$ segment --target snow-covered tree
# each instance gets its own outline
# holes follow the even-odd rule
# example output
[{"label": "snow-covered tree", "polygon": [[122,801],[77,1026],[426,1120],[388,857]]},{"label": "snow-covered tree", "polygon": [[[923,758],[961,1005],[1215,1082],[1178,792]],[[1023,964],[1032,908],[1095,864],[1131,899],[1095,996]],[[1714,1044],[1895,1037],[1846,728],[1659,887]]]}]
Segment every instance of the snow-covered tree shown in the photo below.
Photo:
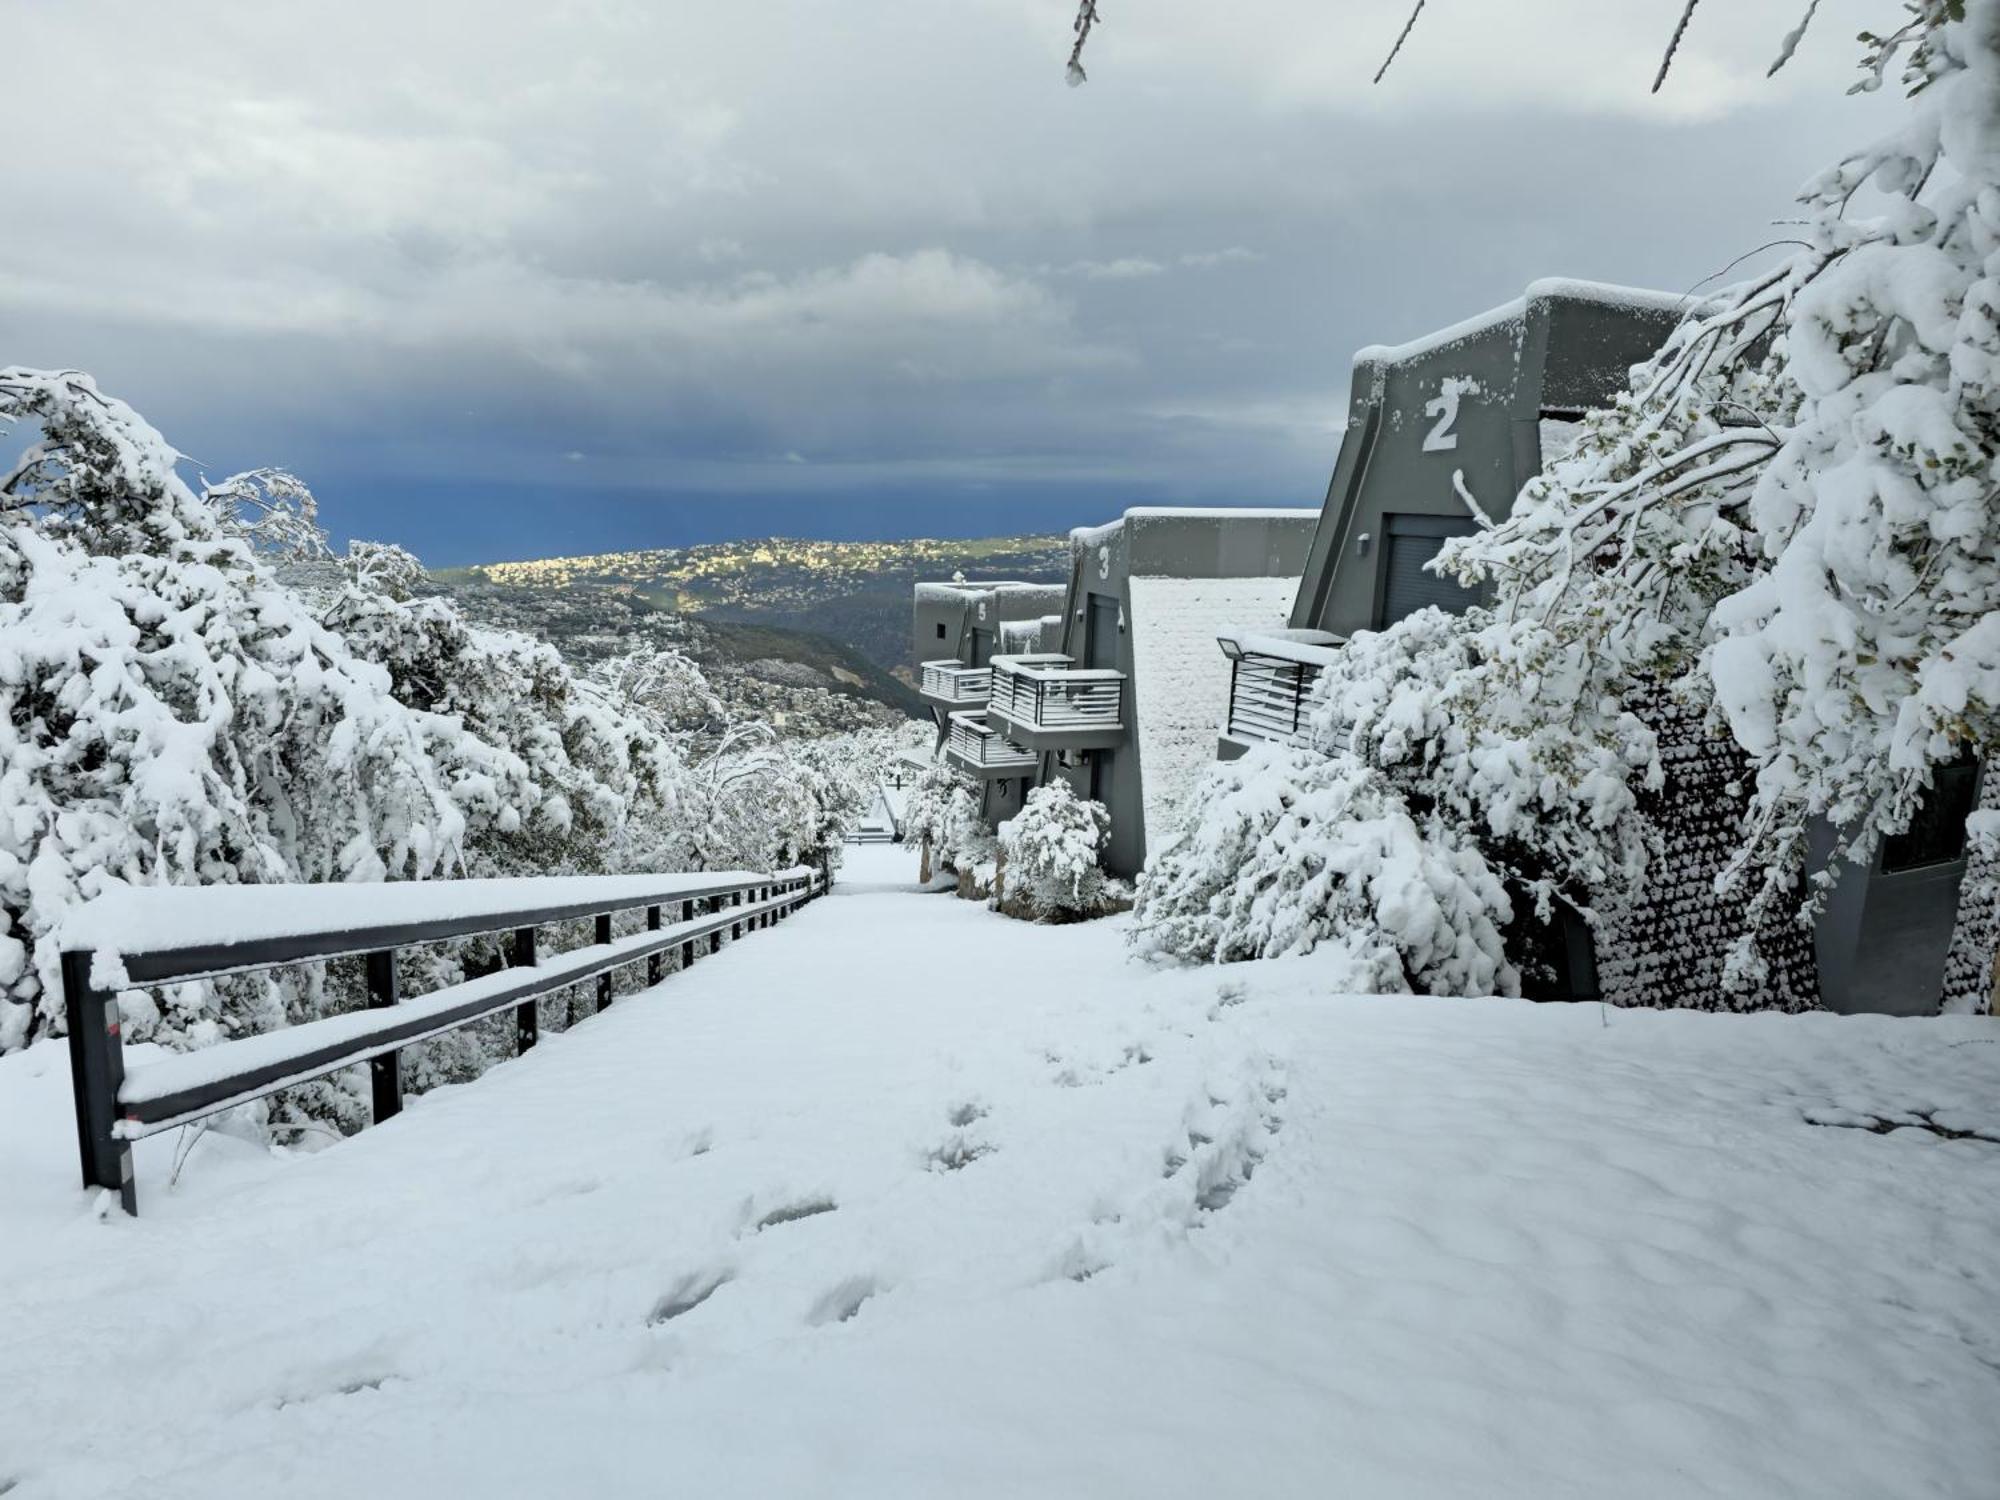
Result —
[{"label": "snow-covered tree", "polygon": [[1029,791],[1021,811],[1000,825],[996,833],[1005,871],[1005,909],[1045,922],[1070,921],[1097,915],[1106,909],[1109,895],[1107,879],[1098,858],[1110,830],[1110,815],[1100,802],[1078,799],[1066,781],[1057,780]]},{"label": "snow-covered tree", "polygon": [[[1590,691],[1626,698],[1641,681],[1661,681],[1712,712],[1754,763],[1746,836],[1732,877],[1752,883],[1755,917],[1795,900],[1813,823],[1829,820],[1856,861],[1907,824],[1941,765],[1990,754],[2000,739],[2000,78],[2000,2],[1912,0],[1904,27],[1868,41],[1864,86],[1874,86],[1901,54],[1912,103],[1901,128],[1808,184],[1806,246],[1767,274],[1712,300],[1687,321],[1614,410],[1600,415],[1497,529],[1447,549],[1443,564],[1466,578],[1494,578],[1509,616],[1554,633],[1587,666]],[[1733,976],[1759,978],[1748,940],[1738,944]]]},{"label": "snow-covered tree", "polygon": [[657,649],[625,653],[605,661],[594,674],[612,701],[628,711],[649,718],[662,734],[690,737],[709,731],[720,733],[728,715],[699,666],[679,650]]},{"label": "snow-covered tree", "polygon": [[992,858],[996,847],[980,818],[978,789],[971,780],[944,763],[933,763],[918,777],[907,796],[902,843],[907,847],[927,850],[934,873],[963,873]]},{"label": "snow-covered tree", "polygon": [[[817,757],[780,746],[760,726],[721,732],[691,769],[690,746],[720,710],[697,670],[679,657],[602,680],[579,679],[552,648],[522,635],[478,627],[429,589],[420,562],[396,546],[357,542],[337,564],[327,548],[310,491],[292,475],[264,469],[195,490],[179,474],[180,456],[136,413],[79,373],[0,370],[0,424],[38,432],[0,481],[0,1050],[62,1025],[55,930],[67,908],[115,882],[224,884],[687,868],[690,862],[766,869],[798,862],[844,834],[856,794]],[[128,1036],[186,1047],[304,1019],[355,1001],[359,975],[333,970],[253,976],[124,997]],[[428,987],[500,961],[490,941],[404,956],[413,986]],[[476,1073],[490,1050],[475,1030],[412,1051],[417,1079]],[[342,1121],[351,1111],[339,1084],[316,1085],[314,1112]]]},{"label": "snow-covered tree", "polygon": [[476,627],[448,600],[415,592],[425,579],[421,565],[401,548],[359,542],[350,548],[341,587],[314,594],[322,618],[360,656],[387,669],[395,697],[436,729],[434,753],[468,822],[467,865],[475,874],[591,873],[630,867],[626,836],[665,818],[675,806],[683,773],[680,749],[655,723],[616,704],[600,686],[575,676],[553,648],[522,635]]},{"label": "snow-covered tree", "polygon": [[[467,820],[433,754],[435,727],[394,699],[388,673],[358,656],[278,581],[220,510],[178,476],[175,453],[148,423],[81,373],[0,370],[0,425],[33,423],[41,433],[0,481],[0,994],[0,1047],[14,1047],[61,1020],[54,929],[67,907],[115,881],[198,883],[422,877],[447,870],[464,840]],[[170,994],[162,1014],[136,1017],[135,1032],[195,1043],[226,1029],[260,1029],[282,1018],[268,1013],[224,1013],[212,991],[189,985]]]},{"label": "snow-covered tree", "polygon": [[[1729,881],[1752,894],[1726,977],[1748,987],[1762,979],[1755,935],[1762,925],[1823,896],[1825,879],[1802,886],[1809,831],[1822,818],[1841,830],[1853,856],[1906,825],[1940,765],[1993,752],[2000,722],[2000,274],[2000,0],[1910,0],[1902,28],[1865,39],[1863,88],[1876,86],[1900,56],[1913,102],[1900,129],[1809,184],[1803,248],[1763,276],[1700,303],[1612,409],[1596,413],[1500,524],[1445,548],[1439,566],[1490,588],[1493,605],[1451,621],[1425,612],[1352,642],[1318,686],[1311,736],[1342,784],[1364,767],[1452,852],[1468,844],[1546,920],[1559,897],[1580,908],[1631,897],[1657,842],[1631,795],[1661,775],[1644,710],[1665,693],[1708,713],[1749,759],[1748,826]],[[1234,816],[1221,783],[1190,811],[1192,848],[1213,848]],[[1186,872],[1142,887],[1142,926]]]}]

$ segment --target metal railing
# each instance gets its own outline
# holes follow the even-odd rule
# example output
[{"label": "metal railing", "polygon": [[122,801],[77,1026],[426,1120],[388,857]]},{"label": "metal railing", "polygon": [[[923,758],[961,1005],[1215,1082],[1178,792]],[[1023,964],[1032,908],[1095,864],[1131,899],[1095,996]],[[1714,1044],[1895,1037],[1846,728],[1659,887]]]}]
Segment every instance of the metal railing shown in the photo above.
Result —
[{"label": "metal railing", "polygon": [[[612,971],[644,961],[649,985],[663,981],[665,957],[678,948],[682,969],[730,939],[775,923],[824,891],[824,877],[804,868],[782,873],[636,878],[609,877],[410,883],[397,894],[417,911],[408,920],[354,923],[353,886],[227,887],[121,892],[105,915],[143,914],[148,897],[167,896],[182,914],[189,898],[212,898],[215,913],[252,913],[240,926],[255,931],[257,910],[286,912],[259,936],[202,942],[198,923],[171,942],[68,946],[61,957],[83,1184],[115,1191],[128,1215],[137,1212],[130,1143],[361,1062],[370,1063],[374,1120],[392,1117],[403,1105],[398,1049],[514,1008],[516,1053],[533,1048],[539,1036],[539,998],[595,978],[597,1011],[613,1002]],[[364,955],[368,1008],[169,1056],[126,1071],[116,992],[264,970],[292,963]],[[506,967],[414,998],[400,995],[394,959],[398,949],[418,944],[502,932],[511,934]],[[544,959],[538,956],[538,928],[579,919],[594,919],[594,943]],[[614,937],[615,914],[644,910],[644,929]],[[91,927],[89,902],[79,910],[85,931],[119,931],[115,919]],[[314,906],[329,916],[313,926]],[[173,930],[157,921],[140,930]]]},{"label": "metal railing", "polygon": [[950,723],[946,752],[974,770],[1005,770],[1011,773],[1031,770],[1039,759],[1035,753],[1013,744],[989,725],[984,714],[954,712],[949,715]]},{"label": "metal railing", "polygon": [[1042,731],[1114,731],[1122,728],[1125,675],[1114,670],[1076,668],[1069,657],[1055,652],[994,657],[989,712],[1024,727]]},{"label": "metal railing", "polygon": [[943,660],[922,663],[921,690],[926,696],[950,702],[971,705],[984,704],[989,697],[992,671],[986,667],[971,667],[955,660]]},{"label": "metal railing", "polygon": [[1321,665],[1247,652],[1233,661],[1226,730],[1233,739],[1303,743],[1306,731],[1305,708],[1313,687],[1324,669]]},{"label": "metal railing", "polygon": [[1240,741],[1270,741],[1303,744],[1308,734],[1309,697],[1326,667],[1334,662],[1345,638],[1321,631],[1279,629],[1267,633],[1232,630],[1218,636],[1218,642],[1231,664],[1231,685],[1224,725],[1225,736]]}]

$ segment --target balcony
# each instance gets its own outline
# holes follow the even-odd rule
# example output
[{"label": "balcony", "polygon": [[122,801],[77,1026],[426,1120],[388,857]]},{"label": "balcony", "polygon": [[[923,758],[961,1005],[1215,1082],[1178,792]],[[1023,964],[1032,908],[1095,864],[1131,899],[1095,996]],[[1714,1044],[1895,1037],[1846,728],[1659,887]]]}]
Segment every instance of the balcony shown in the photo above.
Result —
[{"label": "balcony", "polygon": [[1123,742],[1125,729],[1123,721],[1125,674],[1112,670],[1076,668],[1069,656],[1051,653],[994,656],[992,664],[992,688],[987,710],[1003,733],[1018,745],[1034,751],[1109,749]]},{"label": "balcony", "polygon": [[1328,664],[1335,660],[1343,638],[1322,631],[1278,630],[1263,634],[1234,632],[1217,637],[1231,664],[1231,687],[1224,729],[1224,756],[1255,742],[1305,743],[1308,731],[1308,708],[1312,690]]},{"label": "balcony", "polygon": [[1033,774],[1038,758],[1035,753],[1012,743],[989,725],[984,713],[954,712],[949,715],[950,723],[946,751],[951,764],[977,778],[986,780]]},{"label": "balcony", "polygon": [[989,667],[971,667],[954,659],[924,662],[921,671],[920,694],[931,705],[948,713],[961,709],[983,707],[989,699],[992,673]]}]

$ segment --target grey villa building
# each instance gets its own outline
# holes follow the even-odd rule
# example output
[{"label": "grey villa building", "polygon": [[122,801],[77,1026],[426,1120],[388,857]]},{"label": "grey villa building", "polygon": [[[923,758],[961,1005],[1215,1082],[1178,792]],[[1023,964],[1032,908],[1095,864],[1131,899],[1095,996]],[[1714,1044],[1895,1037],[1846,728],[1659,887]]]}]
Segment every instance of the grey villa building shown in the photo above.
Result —
[{"label": "grey villa building", "polygon": [[[1512,303],[1404,346],[1365,348],[1355,355],[1347,428],[1289,614],[1244,615],[1216,633],[1230,672],[1219,754],[1239,756],[1255,741],[1299,739],[1305,697],[1350,634],[1386,626],[1427,605],[1460,612],[1475,595],[1424,569],[1446,537],[1468,534],[1480,524],[1474,508],[1498,519],[1584,412],[1607,404],[1626,387],[1626,370],[1656,349],[1679,318],[1683,298],[1570,281],[1541,281]],[[1817,1002],[1836,1010],[1935,1010],[1942,993],[1985,988],[1996,936],[1992,913],[1960,913],[1959,895],[1966,868],[1966,817],[1980,795],[1978,768],[1968,765],[1943,777],[1908,835],[1884,842],[1867,869],[1845,871],[1814,931],[1787,922],[1761,935],[1770,979],[1751,1003],[1801,1009]],[[1635,909],[1603,914],[1595,929],[1573,913],[1535,957],[1547,998],[1605,998],[1625,1004],[1684,1004],[1688,995],[1719,996],[1726,935],[1739,913],[1712,890],[1741,822],[1733,787],[1748,770],[1736,750],[1663,699],[1646,711],[1661,739],[1668,784],[1647,805],[1667,835],[1668,859]],[[1826,829],[1817,855],[1824,865],[1838,840]]]},{"label": "grey villa building", "polygon": [[[923,663],[923,694],[938,723],[947,760],[982,786],[982,812],[995,825],[1018,810],[1028,790],[1057,776],[1110,811],[1111,833],[1103,858],[1109,872],[1130,878],[1143,866],[1149,845],[1172,823],[1188,788],[1213,757],[1217,708],[1228,683],[1228,665],[1215,653],[1216,634],[1231,620],[1282,610],[1296,589],[1317,515],[1316,511],[1141,508],[1103,526],[1073,531],[1071,575],[1067,586],[921,584],[916,589],[914,626],[919,656],[953,642],[953,653]],[[983,605],[992,640],[978,638],[968,623]]]},{"label": "grey villa building", "polygon": [[1033,776],[1036,756],[1022,747],[1007,743],[987,720],[994,658],[1004,644],[1010,651],[1038,645],[1045,630],[1058,640],[1065,585],[1006,581],[973,583],[957,578],[949,582],[916,584],[913,615],[914,653],[920,665],[920,694],[937,727],[939,749],[980,784],[982,818],[994,825],[1018,811]]}]

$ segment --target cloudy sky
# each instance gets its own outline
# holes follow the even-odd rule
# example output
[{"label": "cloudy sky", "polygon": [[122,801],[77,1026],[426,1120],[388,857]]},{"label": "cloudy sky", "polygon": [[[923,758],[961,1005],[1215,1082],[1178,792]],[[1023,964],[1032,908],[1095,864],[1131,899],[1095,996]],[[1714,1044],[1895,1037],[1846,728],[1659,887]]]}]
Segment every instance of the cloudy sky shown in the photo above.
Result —
[{"label": "cloudy sky", "polygon": [[1880,124],[1892,100],[1845,97],[1858,30],[1895,10],[1888,0],[1825,0],[1796,64],[1768,82],[1763,71],[1804,0],[1735,0],[1702,8],[1664,92],[1646,90],[1681,0],[1434,0],[1385,83],[1369,85],[1409,0],[1106,0],[1081,90],[1061,83],[1074,0],[339,0],[11,0],[5,17],[12,124],[0,174],[10,227],[0,269],[0,363],[83,367],[133,402],[212,475],[271,462],[310,481],[335,532],[400,540],[436,564],[756,535],[973,535],[1096,521],[1131,503],[1317,503],[1334,459],[1352,349],[1418,336],[1556,274],[1683,289],[1773,234],[1801,180]]}]

